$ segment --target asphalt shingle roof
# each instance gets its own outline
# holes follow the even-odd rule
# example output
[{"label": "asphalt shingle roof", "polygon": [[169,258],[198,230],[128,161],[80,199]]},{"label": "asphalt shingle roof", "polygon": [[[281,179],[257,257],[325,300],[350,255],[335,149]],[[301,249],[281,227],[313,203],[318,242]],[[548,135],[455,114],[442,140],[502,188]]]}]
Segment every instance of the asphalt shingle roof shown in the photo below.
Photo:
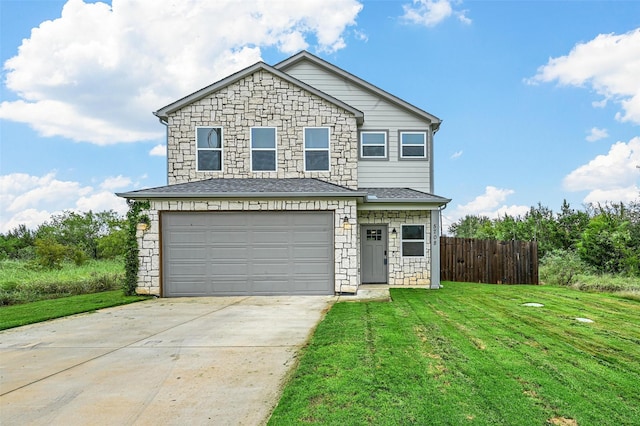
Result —
[{"label": "asphalt shingle roof", "polygon": [[449,199],[432,194],[408,188],[359,188],[359,190],[367,193],[367,201],[374,202],[376,201],[381,202],[397,202],[402,201],[409,202],[413,201],[418,202],[431,202],[446,203],[450,201]]},{"label": "asphalt shingle roof", "polygon": [[361,198],[366,202],[394,203],[429,203],[444,204],[449,203],[449,199],[417,190],[406,188],[361,188],[355,190],[314,178],[213,178],[199,181],[138,190],[116,194],[121,197],[135,199],[158,198],[220,198],[281,197],[350,197]]},{"label": "asphalt shingle roof", "polygon": [[145,189],[118,194],[126,198],[147,196],[151,197],[174,196],[184,197],[213,196],[227,195],[231,196],[259,194],[271,195],[276,194],[304,195],[315,194],[322,194],[340,196],[365,196],[366,194],[341,186],[313,178],[287,178],[283,179],[273,178],[231,178],[217,179],[213,178],[199,181]]}]

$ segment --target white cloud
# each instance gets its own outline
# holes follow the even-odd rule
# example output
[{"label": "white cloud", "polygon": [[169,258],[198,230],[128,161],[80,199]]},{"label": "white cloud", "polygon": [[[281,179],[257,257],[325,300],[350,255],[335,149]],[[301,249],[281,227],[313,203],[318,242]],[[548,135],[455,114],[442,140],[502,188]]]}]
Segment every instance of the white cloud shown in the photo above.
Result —
[{"label": "white cloud", "polygon": [[462,10],[454,10],[452,3],[458,3],[450,0],[413,0],[412,4],[407,4],[403,5],[404,13],[402,17],[405,21],[416,24],[432,27],[440,23],[449,17],[454,16],[461,22],[465,24],[471,24],[472,21],[466,15],[466,11]]},{"label": "white cloud", "polygon": [[0,176],[0,233],[4,233],[24,223],[28,228],[34,228],[51,218],[51,214],[56,214],[65,210],[84,211],[91,210],[95,211],[114,210],[120,214],[125,214],[127,210],[126,201],[114,195],[112,189],[127,186],[132,183],[130,179],[122,176],[110,177],[104,180],[97,189],[74,181],[65,181],[57,179],[55,171],[42,176],[34,176],[23,173],[16,173]]},{"label": "white cloud", "polygon": [[608,131],[606,129],[602,129],[595,127],[593,127],[589,132],[588,136],[586,138],[587,141],[592,142],[603,139],[609,137]]},{"label": "white cloud", "polygon": [[108,177],[100,184],[100,188],[109,191],[129,187],[132,185],[132,181],[130,178],[122,176],[123,175],[119,175],[115,177]]},{"label": "white cloud", "polygon": [[514,194],[515,190],[498,188],[493,186],[487,186],[484,193],[476,197],[466,204],[457,206],[451,210],[448,209],[443,212],[443,229],[448,229],[451,224],[468,215],[477,216],[485,216],[494,219],[508,215],[513,217],[522,216],[530,210],[530,206],[514,205],[507,205],[505,202],[509,196]]},{"label": "white cloud", "polygon": [[577,44],[568,55],[549,59],[547,64],[539,68],[537,73],[533,78],[528,80],[529,83],[557,81],[560,85],[575,86],[581,87],[587,85],[605,98],[595,103],[596,107],[604,106],[609,99],[620,104],[624,113],[618,112],[615,117],[620,121],[640,124],[640,86],[638,78],[640,74],[640,28],[620,35],[612,34],[601,34],[589,42]]},{"label": "white cloud", "polygon": [[478,214],[483,214],[488,211],[496,209],[501,203],[505,201],[508,196],[513,194],[515,191],[508,189],[502,189],[491,186],[487,186],[485,189],[485,193],[478,196],[475,199],[464,205],[458,205],[456,209],[465,214],[475,215]]},{"label": "white cloud", "polygon": [[637,167],[640,163],[640,137],[636,137],[627,142],[618,142],[612,145],[607,155],[599,155],[586,164],[579,167],[566,176],[563,182],[565,189],[572,191],[590,191],[583,201],[588,202],[620,201],[627,202],[640,198],[638,180],[640,176],[640,171]]},{"label": "white cloud", "polygon": [[150,0],[113,0],[111,6],[104,3],[85,3],[81,0],[69,0],[62,9],[61,18],[41,23],[21,45],[17,55],[5,62],[6,88],[17,95],[19,100],[0,102],[0,118],[29,124],[43,136],[60,136],[101,145],[125,142],[160,139],[164,133],[151,113],[164,105],[261,59],[261,48],[274,47],[288,54],[308,47],[311,39],[315,45],[311,48],[321,52],[333,52],[346,46],[343,35],[348,27],[353,26],[362,6],[357,0],[324,0],[257,2],[228,0],[177,2]]},{"label": "white cloud", "polygon": [[452,154],[450,158],[452,159],[456,159],[462,156],[463,154],[463,149]]},{"label": "white cloud", "polygon": [[167,149],[166,145],[162,144],[158,144],[151,149],[149,153],[150,156],[162,156],[166,157],[167,153]]}]

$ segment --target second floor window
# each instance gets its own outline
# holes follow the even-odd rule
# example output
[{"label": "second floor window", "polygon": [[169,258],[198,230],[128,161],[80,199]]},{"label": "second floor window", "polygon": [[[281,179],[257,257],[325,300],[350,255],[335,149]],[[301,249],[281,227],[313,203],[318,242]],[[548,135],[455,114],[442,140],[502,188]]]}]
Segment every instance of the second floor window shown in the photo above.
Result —
[{"label": "second floor window", "polygon": [[305,171],[330,171],[330,157],[329,128],[323,127],[310,127],[308,128],[304,128],[304,151]]},{"label": "second floor window", "polygon": [[223,131],[221,127],[197,127],[196,132],[197,160],[197,171],[221,171],[222,169]]},{"label": "second floor window", "polygon": [[406,159],[407,158],[426,158],[427,146],[426,147],[427,136],[426,132],[416,131],[404,131],[400,133],[400,158]]},{"label": "second floor window", "polygon": [[360,134],[360,157],[368,159],[372,158],[375,159],[383,159],[387,157],[387,133],[382,131],[362,131]]},{"label": "second floor window", "polygon": [[276,129],[271,127],[255,127],[251,129],[251,165],[252,171],[276,171],[277,164],[276,133]]}]

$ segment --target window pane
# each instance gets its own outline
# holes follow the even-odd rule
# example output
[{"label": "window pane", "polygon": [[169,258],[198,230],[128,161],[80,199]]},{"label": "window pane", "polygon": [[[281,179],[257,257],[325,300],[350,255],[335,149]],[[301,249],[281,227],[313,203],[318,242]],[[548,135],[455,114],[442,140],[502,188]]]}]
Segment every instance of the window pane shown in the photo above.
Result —
[{"label": "window pane", "polygon": [[276,169],[275,151],[252,151],[252,170],[257,171],[275,171]]},{"label": "window pane", "polygon": [[329,128],[305,128],[305,148],[329,148]]},{"label": "window pane", "polygon": [[196,136],[198,148],[222,148],[222,128],[204,128],[197,128]]},{"label": "window pane", "polygon": [[275,148],[275,128],[251,128],[251,138],[252,148]]},{"label": "window pane", "polygon": [[402,244],[402,256],[424,256],[424,242],[408,242],[404,241]]},{"label": "window pane", "polygon": [[362,156],[365,157],[385,157],[385,147],[383,146],[363,146],[362,149]]},{"label": "window pane", "polygon": [[371,144],[384,145],[385,143],[385,133],[362,133],[361,136],[361,140],[363,145]]},{"label": "window pane", "polygon": [[305,166],[307,171],[329,171],[329,153],[326,151],[305,151]]},{"label": "window pane", "polygon": [[422,146],[403,146],[402,149],[402,156],[405,157],[423,157],[425,156],[424,151],[424,147]]},{"label": "window pane", "polygon": [[211,170],[212,171],[217,171],[221,170],[221,151],[198,150],[198,170],[203,171]]},{"label": "window pane", "polygon": [[402,240],[411,239],[424,239],[424,225],[403,225],[402,228]]},{"label": "window pane", "polygon": [[402,136],[402,144],[405,145],[409,144],[414,145],[424,145],[425,143],[425,135],[422,133],[403,133]]}]

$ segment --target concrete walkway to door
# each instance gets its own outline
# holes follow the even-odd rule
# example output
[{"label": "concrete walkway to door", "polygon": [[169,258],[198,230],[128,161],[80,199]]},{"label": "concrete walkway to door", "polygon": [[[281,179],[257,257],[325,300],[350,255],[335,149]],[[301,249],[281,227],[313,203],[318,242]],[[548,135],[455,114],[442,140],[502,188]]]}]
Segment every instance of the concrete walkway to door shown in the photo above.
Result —
[{"label": "concrete walkway to door", "polygon": [[0,424],[5,425],[247,425],[258,425],[265,422],[279,397],[282,383],[293,366],[298,351],[336,298],[331,296],[289,297],[267,297],[189,298],[152,300],[0,332]]}]

